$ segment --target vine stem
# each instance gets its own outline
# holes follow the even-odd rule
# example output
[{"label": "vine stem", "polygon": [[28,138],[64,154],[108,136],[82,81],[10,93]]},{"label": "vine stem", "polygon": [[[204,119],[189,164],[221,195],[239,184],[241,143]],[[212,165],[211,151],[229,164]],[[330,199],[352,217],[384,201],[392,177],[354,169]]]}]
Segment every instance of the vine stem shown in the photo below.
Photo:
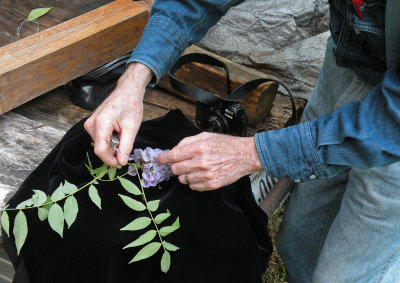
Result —
[{"label": "vine stem", "polygon": [[[123,177],[131,172],[135,170],[136,169],[133,169],[129,170],[125,173],[121,175],[116,178],[111,179],[107,180],[103,179],[96,179],[103,182],[107,182],[114,181],[119,178]],[[138,166],[139,168],[143,168],[143,166],[141,165],[137,165],[134,163],[128,163],[125,165]],[[89,173],[94,177],[95,177],[91,172]],[[105,174],[103,175],[101,176],[103,177]],[[107,172],[108,172],[107,170],[106,174]],[[110,169],[111,171],[111,168]]]},{"label": "vine stem", "polygon": [[[94,178],[94,179],[80,188],[75,191],[75,192],[68,194],[61,198],[51,202],[47,202],[43,204],[35,206],[30,206],[22,208],[9,208],[11,209],[6,208],[0,209],[0,211],[13,211],[29,209],[37,208],[42,207],[46,205],[53,204],[66,198],[67,198],[72,195],[91,185],[98,180],[102,181],[102,179],[100,179],[110,171],[112,167],[111,167],[104,172],[104,173],[98,176],[94,176],[90,171],[90,173]],[[129,173],[128,172],[123,175],[121,176],[123,176]],[[118,178],[114,178],[113,180],[117,179]]]},{"label": "vine stem", "polygon": [[153,223],[155,227],[160,240],[160,242],[164,250],[165,253],[166,251],[166,250],[164,246],[162,237],[159,231],[157,224],[154,219],[153,215],[150,209],[149,210],[147,199],[144,190],[141,180],[138,170],[137,166],[138,165],[134,164],[139,181],[143,196],[146,206],[147,209]]}]

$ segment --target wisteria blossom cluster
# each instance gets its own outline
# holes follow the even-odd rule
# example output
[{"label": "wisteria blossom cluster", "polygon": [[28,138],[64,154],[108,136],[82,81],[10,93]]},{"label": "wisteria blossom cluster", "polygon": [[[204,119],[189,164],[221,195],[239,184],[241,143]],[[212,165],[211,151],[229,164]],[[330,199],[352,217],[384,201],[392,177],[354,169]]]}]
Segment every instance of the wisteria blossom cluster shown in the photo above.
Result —
[{"label": "wisteria blossom cluster", "polygon": [[[171,171],[171,164],[164,165],[160,165],[154,160],[158,155],[169,150],[163,150],[156,148],[155,149],[148,147],[144,149],[134,149],[133,154],[129,158],[130,161],[134,161],[138,165],[143,165],[142,178],[142,185],[146,188],[155,186],[161,182],[165,180],[169,180],[173,175]],[[130,175],[135,176],[136,172],[134,166],[129,166],[128,170]]]}]

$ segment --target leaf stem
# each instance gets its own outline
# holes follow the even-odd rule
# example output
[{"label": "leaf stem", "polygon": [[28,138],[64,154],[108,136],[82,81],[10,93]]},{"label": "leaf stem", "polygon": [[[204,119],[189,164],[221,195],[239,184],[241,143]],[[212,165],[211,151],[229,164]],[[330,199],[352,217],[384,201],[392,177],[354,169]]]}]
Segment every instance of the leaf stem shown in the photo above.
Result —
[{"label": "leaf stem", "polygon": [[148,204],[147,200],[141,180],[140,175],[137,168],[136,164],[134,164],[139,181],[143,196],[144,202],[145,200],[146,207],[148,211],[152,221],[155,227],[160,240],[160,242],[164,250],[164,253],[166,250],[164,246],[163,241],[163,240],[160,233],[156,222],[155,221],[151,211],[148,206]]},{"label": "leaf stem", "polygon": [[94,179],[80,188],[75,191],[75,192],[68,194],[61,198],[51,202],[47,202],[43,204],[35,206],[30,206],[22,208],[9,208],[0,209],[0,211],[6,211],[4,210],[11,211],[21,210],[37,208],[42,207],[46,205],[53,204],[66,198],[80,191],[88,186],[92,184],[96,181],[101,179],[105,174],[107,174],[111,167],[108,169],[102,174],[98,176],[93,176],[93,174],[91,174],[94,178]]}]

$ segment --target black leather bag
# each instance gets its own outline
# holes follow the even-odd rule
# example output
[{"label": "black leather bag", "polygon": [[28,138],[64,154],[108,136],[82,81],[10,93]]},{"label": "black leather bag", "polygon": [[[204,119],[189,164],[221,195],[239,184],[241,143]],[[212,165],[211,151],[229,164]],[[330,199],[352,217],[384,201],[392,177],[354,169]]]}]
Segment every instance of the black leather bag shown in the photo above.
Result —
[{"label": "black leather bag", "polygon": [[117,58],[76,79],[69,82],[68,85],[71,92],[71,98],[74,104],[91,111],[96,109],[107,97],[114,89],[120,76],[125,72],[127,60],[131,57],[131,53],[127,54]]}]

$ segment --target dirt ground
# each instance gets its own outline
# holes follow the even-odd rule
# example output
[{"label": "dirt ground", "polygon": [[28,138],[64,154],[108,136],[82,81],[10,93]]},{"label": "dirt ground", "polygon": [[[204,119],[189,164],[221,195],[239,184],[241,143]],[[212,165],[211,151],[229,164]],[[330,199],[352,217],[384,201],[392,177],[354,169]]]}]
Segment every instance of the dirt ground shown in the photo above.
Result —
[{"label": "dirt ground", "polygon": [[276,236],[279,230],[279,228],[283,218],[283,210],[284,212],[286,201],[282,206],[280,210],[273,215],[269,220],[268,227],[271,239],[273,244],[274,250],[270,260],[268,268],[262,279],[264,283],[278,283],[287,282],[285,268],[281,259],[276,249]]}]

